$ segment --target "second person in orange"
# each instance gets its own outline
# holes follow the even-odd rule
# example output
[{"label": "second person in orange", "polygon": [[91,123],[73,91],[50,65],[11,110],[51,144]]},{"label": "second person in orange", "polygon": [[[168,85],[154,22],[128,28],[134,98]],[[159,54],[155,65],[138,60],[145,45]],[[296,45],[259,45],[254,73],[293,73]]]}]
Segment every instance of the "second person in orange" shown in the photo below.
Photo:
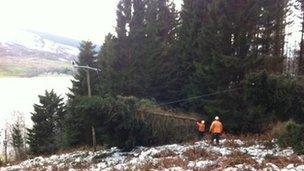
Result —
[{"label": "second person in orange", "polygon": [[218,146],[219,143],[219,140],[221,135],[223,131],[223,126],[221,122],[220,123],[219,118],[220,117],[216,116],[214,121],[212,123],[209,130],[211,133],[212,138],[211,136],[212,144],[214,141],[215,140]]},{"label": "second person in orange", "polygon": [[205,131],[205,121],[203,120],[199,121],[196,122],[198,131],[199,139],[202,140],[203,140]]}]

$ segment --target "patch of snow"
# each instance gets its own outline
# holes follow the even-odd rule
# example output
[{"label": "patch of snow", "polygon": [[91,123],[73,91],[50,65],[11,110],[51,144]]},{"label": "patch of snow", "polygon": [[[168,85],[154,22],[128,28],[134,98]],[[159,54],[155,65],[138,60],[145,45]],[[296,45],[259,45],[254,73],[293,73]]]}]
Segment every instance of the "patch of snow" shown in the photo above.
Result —
[{"label": "patch of snow", "polygon": [[304,165],[300,165],[295,168],[297,170],[304,170]]},{"label": "patch of snow", "polygon": [[186,170],[180,167],[172,167],[170,168],[165,169],[162,171],[184,171]]},{"label": "patch of snow", "polygon": [[224,171],[234,171],[245,170],[256,171],[258,170],[253,167],[249,165],[243,164],[237,164],[239,165],[235,165],[234,167],[229,167],[224,169]]},{"label": "patch of snow", "polygon": [[290,164],[285,168],[289,169],[293,169],[294,168],[294,164]]},{"label": "patch of snow", "polygon": [[262,169],[265,170],[269,170],[280,171],[280,168],[274,164],[272,163],[266,163],[267,168]]},{"label": "patch of snow", "polygon": [[294,154],[294,152],[292,148],[290,147],[286,149],[282,150],[281,149],[277,147],[276,149],[279,151],[276,153],[276,156],[284,156],[282,157],[291,156],[289,155]]},{"label": "patch of snow", "polygon": [[241,140],[240,139],[236,139],[235,141],[234,139],[234,143],[238,144],[239,146],[243,146],[245,143]]},{"label": "patch of snow", "polygon": [[200,161],[190,161],[187,166],[190,168],[201,169],[213,164],[214,164],[214,161],[208,160],[202,160]]},{"label": "patch of snow", "polygon": [[225,168],[224,171],[238,171],[238,168],[232,167],[227,167],[229,168]]},{"label": "patch of snow", "polygon": [[208,151],[219,153],[223,155],[224,156],[231,154],[231,150],[230,149],[226,147],[216,146],[210,146],[208,149]]}]

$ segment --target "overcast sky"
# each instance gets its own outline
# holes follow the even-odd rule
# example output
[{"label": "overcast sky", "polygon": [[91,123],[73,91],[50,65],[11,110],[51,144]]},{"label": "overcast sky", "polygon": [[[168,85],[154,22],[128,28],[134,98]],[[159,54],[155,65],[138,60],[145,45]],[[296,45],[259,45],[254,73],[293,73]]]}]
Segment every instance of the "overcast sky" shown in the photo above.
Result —
[{"label": "overcast sky", "polygon": [[[0,19],[1,27],[24,29],[29,29],[52,33],[72,38],[83,40],[90,40],[96,43],[101,44],[106,34],[110,32],[114,32],[116,21],[116,7],[118,0],[0,0]],[[173,0],[180,5],[182,0]]]}]

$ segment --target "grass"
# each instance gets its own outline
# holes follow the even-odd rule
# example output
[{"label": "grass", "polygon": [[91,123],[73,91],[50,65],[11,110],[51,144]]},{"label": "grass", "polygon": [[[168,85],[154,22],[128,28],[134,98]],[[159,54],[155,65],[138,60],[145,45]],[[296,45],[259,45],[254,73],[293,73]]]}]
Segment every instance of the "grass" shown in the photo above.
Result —
[{"label": "grass", "polygon": [[48,59],[44,59],[22,58],[8,57],[6,58],[0,58],[0,77],[14,76],[23,77],[31,77],[43,74],[44,73],[67,73],[71,72],[72,68],[72,67],[68,61],[61,61]]}]

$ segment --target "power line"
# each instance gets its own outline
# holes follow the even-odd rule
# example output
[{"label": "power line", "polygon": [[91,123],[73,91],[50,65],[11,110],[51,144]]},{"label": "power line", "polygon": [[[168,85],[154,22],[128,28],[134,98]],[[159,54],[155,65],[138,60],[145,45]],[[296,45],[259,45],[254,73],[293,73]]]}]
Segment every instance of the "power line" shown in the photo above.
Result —
[{"label": "power line", "polygon": [[160,106],[172,104],[177,103],[188,101],[194,100],[195,99],[199,99],[199,98],[211,96],[224,93],[229,92],[230,92],[242,89],[242,87],[237,87],[239,88],[229,89],[228,89],[220,91],[214,92],[215,93],[203,94],[198,96],[194,96],[189,98],[176,100],[174,101],[163,103],[159,104]]}]

